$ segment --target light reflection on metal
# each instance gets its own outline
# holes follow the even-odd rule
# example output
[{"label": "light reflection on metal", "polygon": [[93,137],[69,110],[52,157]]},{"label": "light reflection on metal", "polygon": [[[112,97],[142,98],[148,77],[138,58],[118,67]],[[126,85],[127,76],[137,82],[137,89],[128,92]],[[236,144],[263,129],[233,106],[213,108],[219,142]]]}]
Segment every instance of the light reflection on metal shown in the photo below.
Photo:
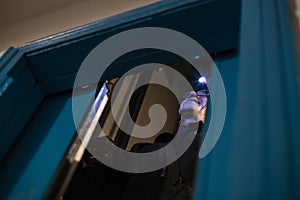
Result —
[{"label": "light reflection on metal", "polygon": [[90,140],[98,122],[108,100],[107,94],[109,90],[108,89],[104,83],[94,103],[93,104],[91,109],[86,120],[82,126],[78,130],[78,134],[81,136],[82,142],[76,153],[74,157],[74,161],[78,162],[80,161],[85,150]]}]

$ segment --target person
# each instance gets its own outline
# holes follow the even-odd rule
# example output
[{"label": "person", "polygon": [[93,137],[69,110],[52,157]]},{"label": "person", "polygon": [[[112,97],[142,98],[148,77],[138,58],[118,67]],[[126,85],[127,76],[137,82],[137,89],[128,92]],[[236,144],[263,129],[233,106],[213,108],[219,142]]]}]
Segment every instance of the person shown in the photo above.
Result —
[{"label": "person", "polygon": [[[136,200],[140,199],[147,200],[166,200],[187,200],[192,199],[195,177],[198,161],[198,155],[200,147],[204,119],[202,110],[206,108],[207,100],[207,93],[191,91],[185,99],[181,103],[179,107],[180,120],[177,134],[181,134],[185,137],[193,137],[193,142],[182,156],[174,162],[166,167],[152,172],[134,174],[132,173],[121,172],[103,165],[87,152],[82,162],[82,166],[76,173],[77,175],[71,184],[64,199],[105,199]],[[144,153],[157,150],[163,147],[174,139],[174,134],[165,132],[161,134],[155,139],[154,143],[139,143],[132,146],[131,151],[137,153]],[[199,127],[195,130],[195,126]]]},{"label": "person", "polygon": [[[202,114],[203,109],[206,108],[207,100],[207,94],[200,91],[199,92],[191,91],[185,99],[181,102],[179,109],[180,118],[178,134],[182,134],[186,137],[191,137],[194,139],[192,143],[185,153],[176,161],[165,168],[152,172],[137,174],[132,174],[127,182],[121,198],[123,200],[133,200],[137,199],[150,200],[156,199],[161,200],[169,199],[167,200],[187,200],[192,199],[195,177],[198,161],[198,155],[200,147],[202,130],[204,122],[204,118]],[[174,138],[174,134],[168,133],[163,133],[155,139],[154,143],[143,143],[134,145],[131,150],[137,153],[144,153],[156,150],[161,148],[170,142]],[[200,126],[196,129],[192,127]]]},{"label": "person", "polygon": [[191,91],[188,96],[184,99],[180,105],[179,112],[181,118],[180,123],[181,126],[189,126],[189,125],[197,123],[201,121],[204,122],[204,117],[202,112],[201,111],[206,107],[208,99],[207,96],[207,92],[201,91]]}]

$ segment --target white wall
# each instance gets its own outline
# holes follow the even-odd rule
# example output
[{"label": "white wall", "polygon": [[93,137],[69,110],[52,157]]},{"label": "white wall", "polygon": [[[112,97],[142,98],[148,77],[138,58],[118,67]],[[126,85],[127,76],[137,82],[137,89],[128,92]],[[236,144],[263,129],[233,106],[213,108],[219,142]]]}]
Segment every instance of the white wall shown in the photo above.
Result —
[{"label": "white wall", "polygon": [[298,83],[300,87],[300,0],[289,0],[289,4],[291,12],[291,19],[293,24],[293,28],[295,39],[295,44],[297,53],[298,63]]}]

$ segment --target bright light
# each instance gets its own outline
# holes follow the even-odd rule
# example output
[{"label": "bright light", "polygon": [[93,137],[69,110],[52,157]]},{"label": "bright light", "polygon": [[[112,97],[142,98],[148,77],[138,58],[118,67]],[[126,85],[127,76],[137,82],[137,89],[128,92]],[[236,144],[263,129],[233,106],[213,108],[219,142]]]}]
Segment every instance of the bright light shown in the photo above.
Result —
[{"label": "bright light", "polygon": [[206,84],[207,82],[206,78],[204,77],[200,77],[198,80],[199,83]]}]

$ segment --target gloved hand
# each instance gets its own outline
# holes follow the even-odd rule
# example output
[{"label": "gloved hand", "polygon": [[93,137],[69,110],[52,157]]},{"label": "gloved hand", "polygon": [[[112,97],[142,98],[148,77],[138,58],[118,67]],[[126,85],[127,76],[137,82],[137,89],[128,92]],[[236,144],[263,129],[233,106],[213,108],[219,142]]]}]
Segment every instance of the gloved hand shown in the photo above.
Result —
[{"label": "gloved hand", "polygon": [[207,96],[205,93],[201,93],[201,91],[197,93],[195,91],[191,91],[188,96],[184,99],[180,105],[179,112],[180,116],[181,114],[181,119],[180,123],[187,126],[192,123],[195,123],[200,121],[203,120],[202,110],[205,108],[208,100]]}]

